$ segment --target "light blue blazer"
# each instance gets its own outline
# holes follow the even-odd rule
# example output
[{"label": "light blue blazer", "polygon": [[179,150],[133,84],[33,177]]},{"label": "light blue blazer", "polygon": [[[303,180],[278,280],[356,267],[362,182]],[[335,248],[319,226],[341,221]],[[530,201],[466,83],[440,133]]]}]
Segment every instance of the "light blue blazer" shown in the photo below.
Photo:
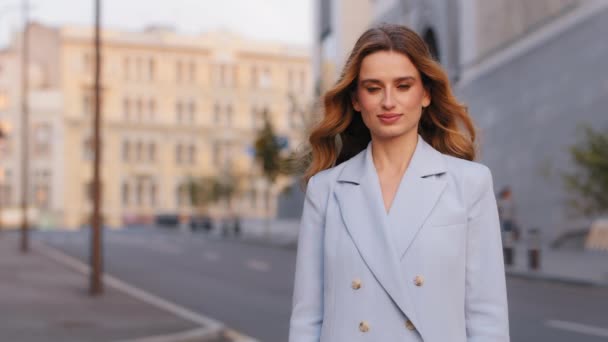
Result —
[{"label": "light blue blazer", "polygon": [[346,162],[317,174],[308,183],[299,236],[292,312],[289,336],[289,342],[350,342],[357,341],[390,342],[401,341],[450,342],[468,341],[487,342],[509,341],[507,298],[499,224],[491,174],[488,168],[480,164],[444,155],[434,149],[419,136],[415,152],[400,184],[388,215],[384,207],[379,182],[371,156],[371,146]]}]

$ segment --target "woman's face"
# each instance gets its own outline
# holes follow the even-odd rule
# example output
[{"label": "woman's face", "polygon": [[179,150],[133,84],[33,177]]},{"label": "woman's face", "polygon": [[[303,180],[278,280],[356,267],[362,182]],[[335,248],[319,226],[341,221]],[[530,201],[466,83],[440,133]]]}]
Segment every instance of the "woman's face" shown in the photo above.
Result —
[{"label": "woman's face", "polygon": [[408,134],[416,134],[423,107],[427,107],[431,100],[429,94],[423,86],[419,72],[407,56],[399,52],[387,51],[379,51],[366,56],[362,61],[356,89],[352,95],[352,104],[355,110],[361,113],[363,121],[369,130],[373,139],[389,139]]}]

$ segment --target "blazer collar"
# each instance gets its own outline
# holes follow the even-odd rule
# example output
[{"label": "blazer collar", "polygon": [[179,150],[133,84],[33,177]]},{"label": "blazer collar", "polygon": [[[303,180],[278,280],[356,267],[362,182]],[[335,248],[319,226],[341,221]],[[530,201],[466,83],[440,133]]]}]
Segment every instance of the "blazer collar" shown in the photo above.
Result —
[{"label": "blazer collar", "polygon": [[[443,155],[426,142],[419,134],[416,147],[406,173],[410,173],[416,177],[427,177],[432,175],[441,174],[446,172],[446,163]],[[371,141],[366,148],[346,162],[343,169],[338,178],[338,181],[353,183],[359,185],[364,178],[370,181],[370,176],[378,177],[373,163]]]}]

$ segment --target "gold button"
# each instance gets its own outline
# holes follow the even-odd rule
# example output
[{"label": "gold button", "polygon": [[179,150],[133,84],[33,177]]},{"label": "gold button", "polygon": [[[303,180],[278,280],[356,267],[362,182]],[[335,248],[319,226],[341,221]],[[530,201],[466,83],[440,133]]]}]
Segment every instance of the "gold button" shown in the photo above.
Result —
[{"label": "gold button", "polygon": [[413,323],[409,320],[408,319],[405,323],[406,328],[409,330],[415,330],[415,327]]},{"label": "gold button", "polygon": [[367,322],[365,321],[361,321],[359,325],[359,329],[360,331],[365,333],[365,332],[369,331],[369,326]]},{"label": "gold button", "polygon": [[353,280],[351,285],[352,289],[357,290],[361,288],[361,280],[357,278]]},{"label": "gold button", "polygon": [[420,275],[417,275],[414,279],[414,284],[417,286],[422,286],[424,282],[424,277]]}]

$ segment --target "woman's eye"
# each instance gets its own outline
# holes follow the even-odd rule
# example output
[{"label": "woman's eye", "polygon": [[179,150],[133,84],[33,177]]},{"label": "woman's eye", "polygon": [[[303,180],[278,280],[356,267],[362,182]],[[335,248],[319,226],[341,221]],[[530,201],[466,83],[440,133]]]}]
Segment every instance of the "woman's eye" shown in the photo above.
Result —
[{"label": "woman's eye", "polygon": [[368,87],[367,90],[369,93],[373,93],[378,91],[381,89],[378,87]]},{"label": "woman's eye", "polygon": [[412,86],[405,84],[403,85],[399,85],[398,88],[402,90],[407,90]]}]

